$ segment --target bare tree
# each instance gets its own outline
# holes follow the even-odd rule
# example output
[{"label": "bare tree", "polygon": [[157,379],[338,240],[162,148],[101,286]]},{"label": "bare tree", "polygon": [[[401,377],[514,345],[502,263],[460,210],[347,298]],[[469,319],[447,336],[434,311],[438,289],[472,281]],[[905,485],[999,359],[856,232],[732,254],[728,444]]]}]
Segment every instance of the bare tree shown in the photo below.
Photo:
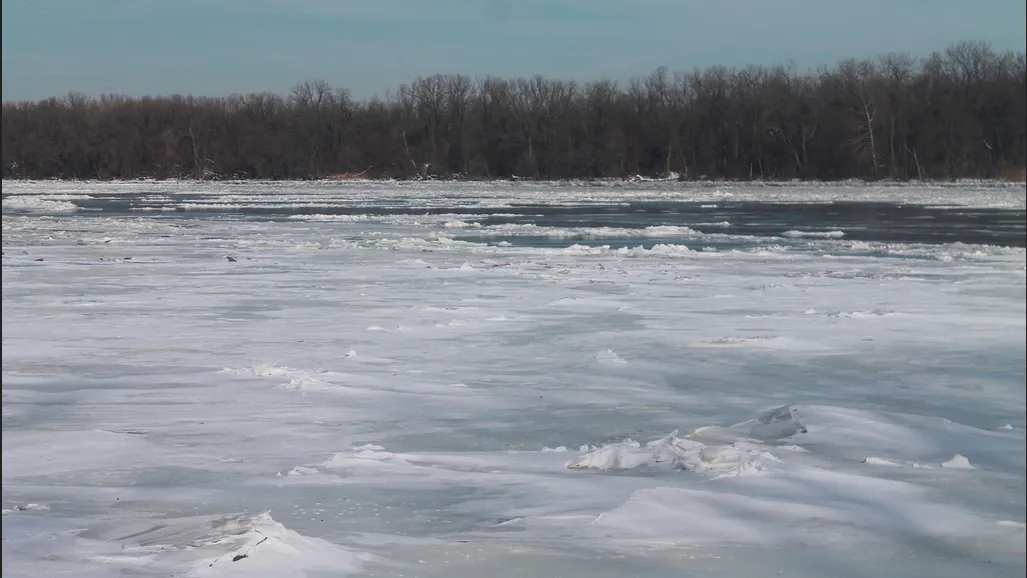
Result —
[{"label": "bare tree", "polygon": [[680,174],[684,178],[735,179],[949,178],[970,177],[1022,178],[1027,164],[1027,59],[1022,52],[996,53],[985,43],[957,43],[920,61],[904,54],[886,54],[873,60],[846,60],[831,68],[800,72],[790,66],[705,69],[673,72],[663,67],[622,85],[605,79],[580,85],[540,76],[510,79],[439,75],[424,77],[383,96],[360,100],[320,79],[298,83],[285,97],[266,92],[209,99],[178,95],[135,98],[109,94],[94,99],[77,93],[31,102],[3,102],[2,169],[4,178],[252,178],[261,179],[340,178],[349,175],[406,178],[593,178]]}]

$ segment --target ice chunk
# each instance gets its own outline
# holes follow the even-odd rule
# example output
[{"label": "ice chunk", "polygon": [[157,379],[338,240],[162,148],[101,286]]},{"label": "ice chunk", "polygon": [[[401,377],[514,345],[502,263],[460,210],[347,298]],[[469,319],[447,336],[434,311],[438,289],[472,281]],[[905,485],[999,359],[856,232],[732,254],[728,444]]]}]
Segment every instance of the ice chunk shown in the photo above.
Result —
[{"label": "ice chunk", "polygon": [[807,429],[801,420],[796,408],[790,404],[763,413],[757,419],[750,423],[749,434],[756,439],[767,440],[773,440],[787,438],[802,433],[807,433]]},{"label": "ice chunk", "polygon": [[755,474],[763,471],[767,461],[778,461],[772,454],[736,444],[709,446],[690,439],[677,437],[677,430],[664,437],[647,443],[644,449],[636,442],[629,440],[621,443],[611,444],[589,452],[570,463],[567,467],[573,469],[622,470],[665,464],[673,468],[692,472],[734,476]]},{"label": "ice chunk", "polygon": [[649,236],[694,236],[701,235],[701,232],[690,228],[686,226],[661,225],[659,226],[649,226],[644,229],[645,234]]},{"label": "ice chunk", "polygon": [[451,220],[443,223],[443,227],[447,229],[457,229],[480,228],[481,224],[477,222],[469,222],[458,220]]},{"label": "ice chunk", "polygon": [[951,459],[941,464],[941,467],[953,469],[974,469],[967,458],[959,454],[955,454]]},{"label": "ice chunk", "polygon": [[782,236],[790,238],[817,238],[838,239],[844,237],[844,232],[836,230],[830,231],[806,231],[790,230],[782,233]]},{"label": "ice chunk", "polygon": [[50,509],[49,505],[34,503],[29,503],[22,505],[15,505],[11,508],[2,510],[3,515],[6,515],[17,512],[36,511],[46,511]]},{"label": "ice chunk", "polygon": [[594,356],[594,361],[597,363],[615,365],[622,365],[627,363],[611,349],[607,349],[599,352]]},{"label": "ice chunk", "polygon": [[862,463],[870,465],[898,467],[902,464],[882,458],[874,457],[866,457]]},{"label": "ice chunk", "polygon": [[633,469],[653,463],[653,457],[651,453],[640,448],[639,443],[630,441],[608,445],[581,456],[567,465],[568,469],[595,469],[602,470]]},{"label": "ice chunk", "polygon": [[44,195],[11,195],[3,198],[2,203],[2,209],[7,210],[20,211],[37,213],[69,213],[78,211],[80,207],[74,203],[64,200],[55,200]]}]

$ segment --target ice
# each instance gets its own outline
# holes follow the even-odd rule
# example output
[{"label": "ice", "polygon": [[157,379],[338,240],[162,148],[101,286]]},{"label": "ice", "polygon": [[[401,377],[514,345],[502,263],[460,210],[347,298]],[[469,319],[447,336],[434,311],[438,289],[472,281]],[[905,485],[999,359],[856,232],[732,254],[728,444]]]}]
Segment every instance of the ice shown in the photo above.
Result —
[{"label": "ice", "polygon": [[[831,488],[845,489],[842,495],[817,501],[802,499],[797,493],[777,491],[778,482],[764,478],[733,478],[741,484],[727,491],[718,491],[665,487],[638,490],[623,504],[605,513],[595,525],[609,535],[633,544],[643,540],[666,548],[668,543],[684,545],[749,544],[765,546],[817,542],[825,545],[844,540],[867,542],[874,531],[893,532],[900,528],[915,534],[956,539],[983,531],[983,521],[942,505],[928,505],[918,500],[914,489],[901,482],[885,482],[864,478],[823,473],[814,478],[794,480],[797,486],[815,494]],[[871,495],[876,496],[873,506],[860,505],[860,501]]]},{"label": "ice", "polygon": [[653,456],[648,450],[644,450],[636,443],[629,441],[620,443],[608,445],[588,453],[571,462],[567,467],[571,469],[596,469],[601,470],[624,469],[632,469],[653,463]]},{"label": "ice", "polygon": [[[299,578],[324,573],[346,575],[360,572],[363,562],[374,559],[370,555],[351,552],[323,540],[304,536],[285,527],[264,513],[259,515],[234,514],[223,516],[189,516],[174,518],[142,517],[122,520],[120,524],[98,521],[83,527],[61,527],[62,519],[54,518],[52,522],[39,518],[17,525],[5,517],[4,572],[30,576],[33,566],[23,563],[26,555],[46,556],[51,571],[75,571],[75,575],[98,576],[126,575],[157,576],[179,573],[186,576],[290,576]],[[17,528],[15,532],[7,533],[8,528]],[[67,521],[80,523],[85,520]]]},{"label": "ice", "polygon": [[641,246],[633,248],[625,248],[617,249],[615,254],[619,256],[634,257],[678,257],[689,256],[692,252],[687,246],[667,244],[656,244],[651,248],[647,249]]},{"label": "ice", "polygon": [[627,470],[665,465],[677,470],[726,476],[737,475],[751,475],[763,472],[768,462],[777,462],[777,458],[764,449],[740,442],[723,445],[707,445],[693,439],[679,437],[677,431],[650,442],[643,448],[639,443],[629,439],[622,442],[611,444],[589,451],[568,464],[568,468],[574,470],[588,469],[599,470]]},{"label": "ice", "polygon": [[71,213],[79,210],[79,206],[68,199],[83,198],[90,198],[87,196],[77,197],[73,195],[19,195],[17,196],[5,196],[2,201],[2,207],[4,211],[36,213]]},{"label": "ice", "polygon": [[902,464],[883,458],[875,457],[871,456],[864,459],[862,462],[869,465],[882,466],[900,467]]},{"label": "ice", "polygon": [[754,421],[741,424],[742,428],[748,426],[748,434],[758,439],[771,440],[777,440],[791,437],[800,434],[809,433],[806,427],[802,422],[798,408],[791,406],[785,406],[764,412]]},{"label": "ice", "polygon": [[480,228],[482,224],[475,222],[469,222],[458,220],[451,220],[443,223],[442,227],[449,229],[461,229]]},{"label": "ice", "polygon": [[21,504],[15,505],[11,509],[4,508],[2,511],[4,515],[20,512],[35,511],[45,511],[50,509],[48,505],[44,504],[30,503],[22,505]]},{"label": "ice", "polygon": [[561,253],[572,255],[586,255],[597,256],[606,255],[630,258],[659,257],[685,257],[692,256],[692,252],[688,247],[683,245],[657,244],[649,248],[643,246],[627,247],[612,249],[610,245],[592,246],[579,244],[575,244],[562,250]]},{"label": "ice", "polygon": [[151,443],[141,435],[98,430],[74,431],[22,431],[5,431],[3,438],[3,469],[5,481],[10,472],[22,477],[29,476],[51,476],[68,474],[85,470],[109,470],[130,462],[139,467],[163,461],[159,455],[162,450]]},{"label": "ice", "polygon": [[[639,228],[613,227],[547,227],[534,224],[512,223],[483,226],[478,222],[469,223],[457,220],[444,222],[441,226],[446,229],[475,229],[474,234],[488,237],[507,236],[586,240],[617,238],[658,238],[665,237],[688,238],[705,237],[703,232],[686,226],[664,225]],[[717,223],[710,226],[721,227],[725,225]]]},{"label": "ice", "polygon": [[[85,183],[3,182],[3,570],[5,576],[373,575],[380,576],[748,576],[1008,576],[1024,574],[1026,252],[1022,245],[863,238],[855,225],[759,221],[764,236],[729,234],[760,219],[732,212],[741,203],[883,202],[993,209],[1010,223],[1023,214],[1024,188],[980,183],[929,185],[653,183]],[[781,236],[788,229],[845,235]],[[634,214],[626,201],[652,204]]]},{"label": "ice", "polygon": [[940,467],[952,469],[973,469],[973,467],[965,456],[957,454],[950,459],[942,463]]},{"label": "ice", "polygon": [[598,363],[612,365],[624,365],[628,362],[619,356],[611,349],[607,349],[600,352],[595,355],[595,361]]},{"label": "ice", "polygon": [[686,236],[701,235],[701,232],[689,227],[662,225],[660,226],[650,226],[645,228],[644,231],[647,236]]},{"label": "ice", "polygon": [[811,238],[839,239],[845,236],[844,231],[807,231],[789,230],[782,233],[782,237],[797,238],[802,238],[806,237]]}]

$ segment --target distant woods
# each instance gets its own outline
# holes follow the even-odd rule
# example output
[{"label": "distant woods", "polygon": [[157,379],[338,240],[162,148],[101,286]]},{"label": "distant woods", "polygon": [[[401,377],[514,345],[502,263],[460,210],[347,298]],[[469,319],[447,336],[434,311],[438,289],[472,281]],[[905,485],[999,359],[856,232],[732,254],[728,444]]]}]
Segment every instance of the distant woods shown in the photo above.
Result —
[{"label": "distant woods", "polygon": [[647,76],[621,84],[606,80],[578,83],[540,77],[509,79],[438,75],[418,79],[386,97],[359,101],[321,81],[300,82],[288,96],[262,93],[214,98],[183,96],[129,98],[112,94],[95,99],[76,94],[34,102],[4,102],[2,115],[3,178],[131,179],[136,178],[254,179],[381,178],[506,178],[551,179],[681,175],[681,179],[874,179],[1021,178],[1027,162],[1027,70],[1024,53],[996,53],[985,44],[962,42],[920,61],[897,53],[870,60],[847,60],[830,69],[799,73],[788,67],[711,68],[675,74],[661,68]]}]

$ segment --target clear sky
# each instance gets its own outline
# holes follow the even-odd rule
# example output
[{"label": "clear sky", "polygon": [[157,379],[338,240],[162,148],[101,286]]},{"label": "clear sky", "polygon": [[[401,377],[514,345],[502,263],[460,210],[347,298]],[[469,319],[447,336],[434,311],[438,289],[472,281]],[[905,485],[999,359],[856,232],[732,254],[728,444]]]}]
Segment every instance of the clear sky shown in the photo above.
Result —
[{"label": "clear sky", "polygon": [[4,100],[36,99],[76,91],[86,93],[223,95],[268,90],[285,94],[296,81],[321,78],[362,98],[435,73],[512,76],[537,74],[581,81],[603,77],[620,80],[642,75],[661,65],[673,70],[714,65],[776,64],[793,61],[800,69],[835,63],[838,59],[904,51],[920,57],[960,40],[989,41],[995,49],[1025,51],[1026,0],[2,0],[2,96]]}]

